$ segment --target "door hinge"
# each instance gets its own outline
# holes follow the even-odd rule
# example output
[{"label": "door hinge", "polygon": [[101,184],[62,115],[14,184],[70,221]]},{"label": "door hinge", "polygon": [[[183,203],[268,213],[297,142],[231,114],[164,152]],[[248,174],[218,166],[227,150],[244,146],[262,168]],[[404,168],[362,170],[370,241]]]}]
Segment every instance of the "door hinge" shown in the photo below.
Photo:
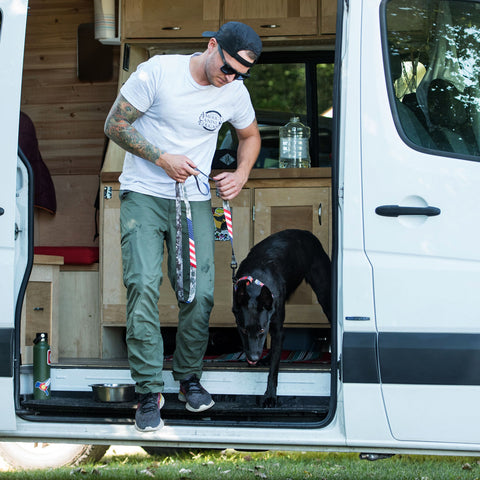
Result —
[{"label": "door hinge", "polygon": [[342,185],[340,188],[339,186],[338,193],[338,198],[343,199],[344,197],[344,188]]},{"label": "door hinge", "polygon": [[252,221],[255,221],[255,205],[253,205],[252,208]]}]

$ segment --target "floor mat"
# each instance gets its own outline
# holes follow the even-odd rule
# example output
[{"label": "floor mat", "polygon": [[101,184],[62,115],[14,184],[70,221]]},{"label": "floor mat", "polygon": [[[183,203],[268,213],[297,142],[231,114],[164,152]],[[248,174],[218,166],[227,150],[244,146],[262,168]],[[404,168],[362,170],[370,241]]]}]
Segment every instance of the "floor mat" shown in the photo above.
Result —
[{"label": "floor mat", "polygon": [[[331,359],[331,355],[329,352],[307,351],[285,350],[282,353],[280,361],[284,363],[308,363],[329,364]],[[239,362],[246,361],[246,357],[244,352],[236,352],[232,353],[228,353],[219,355],[209,355],[204,357],[204,362]],[[173,355],[165,357],[165,361],[172,361]],[[263,350],[262,358],[268,354],[268,350]]]}]

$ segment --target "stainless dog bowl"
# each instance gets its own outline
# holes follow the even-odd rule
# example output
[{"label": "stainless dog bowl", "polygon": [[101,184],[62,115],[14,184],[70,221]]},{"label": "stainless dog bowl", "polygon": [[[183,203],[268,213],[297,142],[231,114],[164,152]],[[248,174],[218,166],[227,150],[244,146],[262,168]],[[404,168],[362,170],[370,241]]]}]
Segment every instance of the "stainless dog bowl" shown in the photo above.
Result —
[{"label": "stainless dog bowl", "polygon": [[110,384],[106,383],[104,384],[97,384],[89,385],[92,389],[95,400],[101,402],[132,402],[135,398],[135,385],[131,384]]}]

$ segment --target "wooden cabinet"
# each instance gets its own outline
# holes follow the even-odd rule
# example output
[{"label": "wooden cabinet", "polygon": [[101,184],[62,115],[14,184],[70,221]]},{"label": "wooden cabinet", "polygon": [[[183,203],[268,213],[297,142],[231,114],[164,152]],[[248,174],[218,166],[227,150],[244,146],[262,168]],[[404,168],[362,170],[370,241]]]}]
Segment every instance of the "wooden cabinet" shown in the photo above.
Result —
[{"label": "wooden cabinet", "polygon": [[122,0],[122,39],[127,40],[158,39],[201,40],[203,31],[217,31],[221,24],[230,21],[240,21],[249,25],[263,38],[292,37],[302,38],[309,37],[315,38],[322,35],[335,33],[336,11],[337,0],[224,0],[221,4],[220,0],[159,1],[153,0]]},{"label": "wooden cabinet", "polygon": [[[284,179],[251,179],[240,194],[230,203],[233,223],[235,253],[238,264],[245,258],[252,246],[272,233],[288,228],[298,228],[312,231],[319,238],[328,253],[330,248],[330,178]],[[123,332],[126,322],[126,292],[123,286],[119,222],[120,206],[118,182],[102,183],[102,192],[106,187],[109,199],[102,198],[101,215],[101,276],[102,358],[120,357],[126,353]],[[235,323],[232,311],[232,295],[231,242],[227,241],[215,241],[215,303],[210,320],[211,327],[234,327]],[[287,306],[286,326],[305,327],[327,327],[328,323],[310,287],[302,285],[292,297]],[[167,276],[167,251],[163,263],[164,281],[160,288],[159,313],[160,324],[164,327],[177,325],[178,317],[177,301]],[[223,206],[212,188],[212,222],[214,210]],[[265,170],[257,173],[261,176],[271,173]],[[313,169],[309,170],[306,174],[312,175]]]},{"label": "wooden cabinet", "polygon": [[[285,229],[294,228],[302,229],[311,231],[318,237],[327,253],[330,249],[330,187],[291,187],[289,188],[256,188],[254,200],[255,206],[254,243],[256,244],[271,234]],[[310,286],[303,282],[289,300],[286,306],[286,317],[285,324],[291,326],[310,325],[314,324],[328,326],[328,321]]]},{"label": "wooden cabinet", "polygon": [[224,21],[239,21],[249,25],[256,30],[259,35],[264,36],[305,35],[315,35],[318,33],[317,20],[317,0],[225,0],[224,5]]},{"label": "wooden cabinet", "polygon": [[[215,302],[210,319],[210,326],[217,326],[230,327],[234,326],[234,321],[232,311],[232,288],[233,288],[231,263],[232,253],[231,241],[215,241]],[[235,256],[238,263],[245,258],[252,244],[252,189],[244,189],[230,204],[232,216]],[[215,190],[212,190],[212,208],[222,207],[223,201],[215,195]]]},{"label": "wooden cabinet", "polygon": [[42,255],[34,255],[34,263],[25,295],[21,319],[21,346],[22,364],[33,363],[33,342],[37,333],[44,332],[48,333],[48,341],[51,347],[51,360],[54,364],[58,360],[59,338],[59,311],[58,307],[59,301],[59,269],[63,262],[63,257]]},{"label": "wooden cabinet", "polygon": [[220,0],[159,1],[155,0],[123,0],[122,31],[122,38],[128,39],[157,38],[202,38],[202,32],[208,30],[217,31],[220,25]]},{"label": "wooden cabinet", "polygon": [[321,34],[335,34],[336,30],[337,0],[321,0],[320,28]]}]

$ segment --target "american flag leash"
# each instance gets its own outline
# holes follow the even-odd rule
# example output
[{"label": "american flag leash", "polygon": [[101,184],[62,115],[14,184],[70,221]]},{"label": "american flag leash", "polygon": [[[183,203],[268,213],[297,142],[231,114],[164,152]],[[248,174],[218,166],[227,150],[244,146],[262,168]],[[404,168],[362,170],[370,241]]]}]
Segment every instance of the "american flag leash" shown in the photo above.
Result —
[{"label": "american flag leash", "polygon": [[[195,297],[196,289],[196,257],[194,235],[192,217],[190,205],[187,196],[184,183],[177,182],[175,187],[176,191],[176,293],[178,301],[185,303],[191,303]],[[187,301],[185,298],[183,283],[183,248],[182,235],[183,231],[182,224],[182,200],[185,204],[186,218],[189,241],[189,254],[190,276],[190,282],[189,295]]]},{"label": "american flag leash", "polygon": [[228,201],[223,200],[223,207],[224,215],[231,244],[232,250],[231,266],[232,270],[232,280],[235,284],[235,271],[237,267],[237,262],[235,256],[233,242],[233,227],[231,211],[230,206]]}]

